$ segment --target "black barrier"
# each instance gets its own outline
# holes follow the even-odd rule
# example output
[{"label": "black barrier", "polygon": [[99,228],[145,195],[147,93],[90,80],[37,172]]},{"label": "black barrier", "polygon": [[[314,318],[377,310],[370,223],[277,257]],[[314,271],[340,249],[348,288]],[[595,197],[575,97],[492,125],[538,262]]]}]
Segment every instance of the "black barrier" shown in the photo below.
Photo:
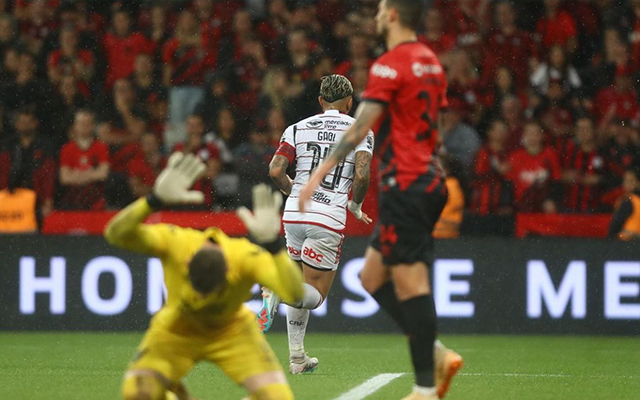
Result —
[{"label": "black barrier", "polygon": [[[619,334],[632,335],[640,333],[640,251],[637,245],[601,240],[541,239],[524,240],[488,238],[439,242],[432,278],[441,331],[447,333]],[[0,262],[2,277],[0,281],[0,330],[140,330],[146,328],[151,314],[161,306],[163,297],[162,270],[159,261],[111,248],[99,237],[75,237],[1,236],[0,241]],[[346,238],[342,254],[342,262],[330,296],[310,321],[310,330],[334,332],[388,332],[395,328],[359,284],[358,273],[363,264],[362,255],[367,244],[365,238]],[[273,329],[285,329],[283,312]],[[255,310],[261,305],[256,292],[250,306]]]}]

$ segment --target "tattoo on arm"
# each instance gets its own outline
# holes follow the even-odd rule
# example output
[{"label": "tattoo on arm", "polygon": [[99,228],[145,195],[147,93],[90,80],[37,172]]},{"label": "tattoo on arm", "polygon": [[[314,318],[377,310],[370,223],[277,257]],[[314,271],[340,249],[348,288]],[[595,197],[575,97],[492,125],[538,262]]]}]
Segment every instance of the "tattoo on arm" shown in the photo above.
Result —
[{"label": "tattoo on arm", "polygon": [[343,136],[338,144],[328,158],[333,161],[335,166],[346,157],[366,136],[369,131],[384,111],[384,105],[372,102],[364,102],[359,106],[355,116],[356,120]]},{"label": "tattoo on arm", "polygon": [[290,177],[285,173],[289,165],[289,160],[285,156],[279,155],[275,155],[272,160],[269,167],[269,174],[272,180],[280,190],[284,193],[288,195],[291,193],[292,185],[292,181]]},{"label": "tattoo on arm", "polygon": [[361,204],[364,200],[370,181],[370,164],[372,156],[371,154],[365,151],[358,151],[355,156],[355,175],[352,189],[353,193],[353,197],[352,200],[356,203]]}]

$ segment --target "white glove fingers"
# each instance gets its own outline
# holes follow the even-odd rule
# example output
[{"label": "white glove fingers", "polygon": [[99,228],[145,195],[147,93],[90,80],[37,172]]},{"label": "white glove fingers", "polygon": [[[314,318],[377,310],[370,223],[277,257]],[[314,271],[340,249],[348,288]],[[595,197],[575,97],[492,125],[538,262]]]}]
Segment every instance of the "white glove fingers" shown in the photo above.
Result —
[{"label": "white glove fingers", "polygon": [[174,152],[170,157],[168,161],[167,166],[169,168],[176,168],[179,162],[183,159],[184,155],[182,152]]},{"label": "white glove fingers", "polygon": [[186,173],[187,177],[192,185],[200,176],[206,168],[205,164],[197,157],[193,157],[185,167]]},{"label": "white glove fingers", "polygon": [[267,205],[266,201],[267,201],[265,194],[265,186],[264,184],[260,184],[253,187],[253,209],[255,210],[265,208]]},{"label": "white glove fingers", "polygon": [[273,201],[273,207],[278,213],[281,208],[283,200],[282,195],[281,193],[277,191],[273,191],[272,195]]},{"label": "white glove fingers", "polygon": [[204,202],[205,198],[204,194],[203,192],[192,190],[194,191],[188,191],[184,193],[183,197],[184,201],[189,203],[200,204]]},{"label": "white glove fingers", "polygon": [[253,219],[253,215],[250,210],[245,207],[239,207],[236,211],[236,213],[241,220],[247,229],[250,230],[252,221]]}]

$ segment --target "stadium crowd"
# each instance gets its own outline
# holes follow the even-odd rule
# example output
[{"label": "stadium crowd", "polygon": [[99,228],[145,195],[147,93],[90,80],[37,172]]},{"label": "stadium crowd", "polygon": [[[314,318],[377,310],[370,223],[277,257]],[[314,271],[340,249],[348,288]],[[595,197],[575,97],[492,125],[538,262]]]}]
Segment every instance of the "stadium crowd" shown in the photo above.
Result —
[{"label": "stadium crowd", "polygon": [[[317,99],[320,78],[331,73],[344,74],[353,82],[355,106],[365,87],[371,62],[385,50],[375,35],[376,0],[341,1],[337,0],[296,1],[274,0],[114,1],[0,0],[0,140],[0,189],[28,188],[35,192],[38,211],[44,217],[55,209],[114,210],[149,192],[169,153],[178,150],[198,155],[207,165],[206,174],[195,186],[205,193],[207,209],[222,209],[250,203],[250,188],[258,182],[268,182],[268,164],[287,125],[320,111]],[[621,182],[640,162],[640,107],[638,98],[640,55],[640,1],[538,1],[433,0],[426,15],[420,39],[438,53],[447,72],[449,108],[443,113],[441,155],[450,174],[458,179],[468,212],[482,215],[534,212],[592,213],[612,211],[624,190]]]}]

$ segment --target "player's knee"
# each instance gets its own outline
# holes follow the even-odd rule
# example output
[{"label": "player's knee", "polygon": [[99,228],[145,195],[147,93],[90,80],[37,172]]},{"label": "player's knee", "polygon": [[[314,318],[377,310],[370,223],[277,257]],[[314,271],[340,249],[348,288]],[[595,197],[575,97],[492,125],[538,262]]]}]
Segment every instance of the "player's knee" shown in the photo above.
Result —
[{"label": "player's knee", "polygon": [[122,388],[122,396],[124,400],[165,400],[165,388],[163,383],[156,377],[149,375],[143,375],[129,374],[124,380]]},{"label": "player's knee", "polygon": [[294,400],[293,394],[288,384],[284,383],[273,383],[265,386],[256,391],[251,394],[250,400]]}]

